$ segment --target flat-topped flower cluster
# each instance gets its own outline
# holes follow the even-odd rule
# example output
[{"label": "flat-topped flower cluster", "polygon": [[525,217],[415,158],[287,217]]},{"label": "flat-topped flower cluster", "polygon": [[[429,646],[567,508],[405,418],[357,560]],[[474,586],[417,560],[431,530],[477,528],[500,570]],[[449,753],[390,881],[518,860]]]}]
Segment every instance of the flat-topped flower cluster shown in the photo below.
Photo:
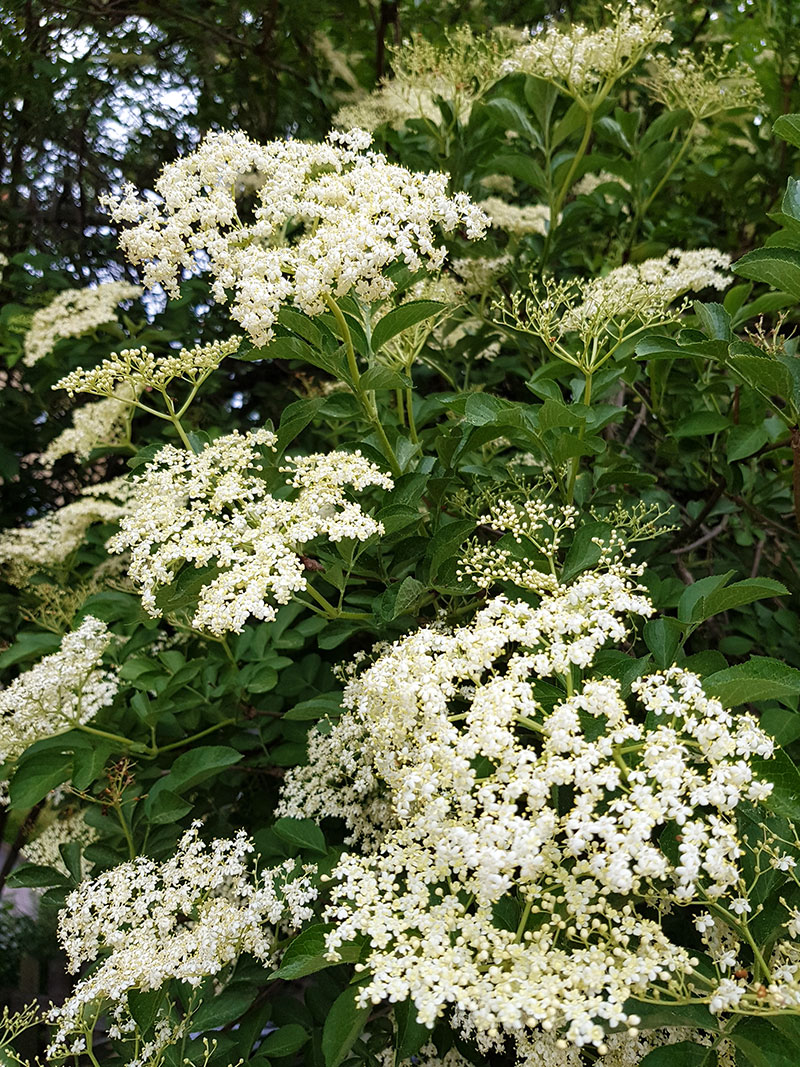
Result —
[{"label": "flat-topped flower cluster", "polygon": [[[278,604],[287,604],[294,594],[306,589],[308,572],[302,558],[302,547],[322,535],[335,542],[349,537],[361,542],[382,531],[382,526],[346,495],[347,488],[359,491],[371,486],[392,487],[392,480],[358,452],[318,454],[287,459],[281,497],[271,493],[261,472],[264,449],[274,448],[276,437],[270,430],[255,430],[242,435],[236,432],[219,438],[197,454],[170,446],[163,448],[135,481],[133,504],[120,523],[120,532],[108,542],[111,552],[131,551],[129,575],[141,590],[143,607],[154,616],[160,614],[157,602],[158,591],[172,583],[182,563],[200,567],[213,563],[219,570],[201,589],[192,625],[216,635],[241,631],[249,616],[272,621]],[[288,500],[286,489],[297,490]]]},{"label": "flat-topped flower cluster", "polygon": [[81,336],[115,320],[119,303],[139,297],[143,291],[141,287],[122,282],[108,282],[92,288],[66,290],[60,293],[46,306],[35,312],[25,338],[23,363],[30,366],[51,352],[59,340]]},{"label": "flat-topped flower cluster", "polygon": [[88,614],[76,630],[65,635],[58,651],[45,657],[34,666],[21,674],[6,688],[0,691],[0,764],[13,761],[36,741],[65,731],[77,725],[87,723],[103,708],[112,702],[119,686],[116,673],[102,667],[102,657],[113,637],[104,622]]},{"label": "flat-topped flower cluster", "polygon": [[[198,271],[198,252],[205,255],[215,298],[222,303],[232,300],[232,315],[258,346],[269,341],[280,306],[291,302],[312,316],[326,311],[326,297],[340,298],[351,291],[368,302],[386,297],[395,288],[383,269],[401,260],[412,270],[440,268],[446,255],[436,232],[463,228],[468,238],[482,237],[487,219],[463,192],[449,195],[447,174],[412,172],[369,149],[371,136],[357,129],[346,133],[331,133],[323,144],[312,144],[289,140],[260,145],[240,133],[211,133],[194,153],[166,166],[154,186],[163,203],[140,199],[132,187],[108,206],[115,221],[131,225],[121,233],[120,244],[132,263],[143,263],[146,286],[160,285],[176,296],[183,271]],[[236,196],[242,176],[259,174],[250,211]]]},{"label": "flat-topped flower cluster", "polygon": [[[616,677],[575,681],[605,643],[625,640],[628,614],[649,615],[653,607],[636,588],[637,569],[618,561],[545,592],[537,606],[497,596],[466,627],[426,627],[397,641],[346,686],[345,714],[322,741],[311,740],[311,765],[289,772],[282,804],[293,814],[343,816],[367,847],[343,857],[334,873],[328,945],[332,958],[343,943],[363,935],[370,938],[361,1003],[413,999],[420,1020],[430,1025],[451,1006],[461,1029],[485,1049],[521,1035],[520,1054],[531,1033],[562,1029],[571,1043],[603,1045],[608,1028],[637,1026],[624,1002],[658,987],[665,997],[685,995],[697,962],[688,949],[672,942],[651,909],[734,901],[745,894],[736,806],[763,802],[773,788],[756,774],[751,759],[772,757],[774,743],[749,714],[733,714],[705,694],[698,676],[677,666],[640,678],[628,691]],[[747,984],[721,972],[707,993],[713,1010],[722,1010],[747,994]],[[663,844],[673,827],[674,844]]]},{"label": "flat-topped flower cluster", "polygon": [[[215,974],[245,951],[265,962],[275,961],[275,928],[295,928],[314,914],[308,904],[317,896],[307,873],[292,860],[256,875],[252,861],[253,844],[241,830],[232,840],[217,839],[206,845],[200,837],[197,822],[180,838],[174,855],[161,864],[144,856],[123,864],[85,882],[68,897],[59,919],[59,937],[73,974],[84,963],[105,957],[81,980],[63,1005],[52,1010],[51,1021],[57,1028],[48,1055],[62,1055],[74,1047],[74,1037],[84,1032],[83,1013],[115,1005],[116,1037],[133,1023],[127,1017],[127,991],[160,989],[169,978],[198,986],[204,977]],[[169,1017],[169,1002],[163,1008]]]}]

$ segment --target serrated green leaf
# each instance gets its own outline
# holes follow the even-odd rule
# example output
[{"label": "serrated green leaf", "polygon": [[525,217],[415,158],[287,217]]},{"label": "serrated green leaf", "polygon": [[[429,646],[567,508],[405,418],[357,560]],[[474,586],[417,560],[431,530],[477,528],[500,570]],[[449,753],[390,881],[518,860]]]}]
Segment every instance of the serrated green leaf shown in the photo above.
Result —
[{"label": "serrated green leaf", "polygon": [[796,147],[800,147],[800,115],[796,114],[786,114],[778,117],[772,125],[772,129],[775,134],[790,144]]},{"label": "serrated green leaf", "polygon": [[11,781],[9,789],[10,807],[16,809],[26,809],[38,804],[51,790],[67,781],[71,776],[73,757],[71,753],[55,752],[41,752],[30,758],[21,760]]},{"label": "serrated green leaf", "polygon": [[325,854],[327,850],[324,836],[321,830],[312,819],[299,819],[288,817],[282,817],[276,820],[273,829],[281,839],[294,846]]},{"label": "serrated green leaf", "polygon": [[412,612],[414,608],[426,591],[426,586],[411,576],[407,576],[401,583],[395,599],[392,618],[398,618],[404,614]]},{"label": "serrated green leaf", "polygon": [[70,880],[62,873],[49,866],[30,864],[24,864],[13,871],[8,877],[6,884],[12,888],[39,888],[62,887],[66,888],[71,885]]},{"label": "serrated green leaf", "polygon": [[707,693],[719,700],[726,707],[730,708],[741,704],[776,699],[790,705],[795,704],[800,693],[800,670],[770,657],[753,657],[746,662],[716,673],[705,679],[704,686]]},{"label": "serrated green leaf", "polygon": [[732,270],[744,277],[771,285],[774,288],[787,293],[795,299],[800,301],[800,252],[790,248],[771,247],[756,249],[745,254],[732,266]]},{"label": "serrated green leaf", "polygon": [[322,1050],[326,1067],[338,1067],[347,1056],[355,1042],[363,1030],[370,1013],[370,1007],[357,1007],[356,1000],[359,992],[357,988],[350,987],[337,997],[332,1006],[325,1021],[322,1038]]},{"label": "serrated green leaf", "polygon": [[320,396],[298,400],[288,405],[282,412],[277,433],[277,440],[276,444],[278,452],[282,454],[286,448],[309,424],[315,417],[324,401]]}]

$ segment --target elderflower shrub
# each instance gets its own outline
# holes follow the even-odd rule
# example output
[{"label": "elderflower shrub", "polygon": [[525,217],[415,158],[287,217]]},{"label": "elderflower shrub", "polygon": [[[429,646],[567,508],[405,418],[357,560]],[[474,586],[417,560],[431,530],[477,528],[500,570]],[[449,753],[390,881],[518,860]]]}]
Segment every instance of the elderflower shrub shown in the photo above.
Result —
[{"label": "elderflower shrub", "polygon": [[657,44],[669,42],[673,37],[664,24],[664,18],[657,10],[630,2],[621,8],[611,24],[595,32],[580,23],[564,30],[553,24],[542,32],[533,32],[529,41],[521,45],[503,64],[503,72],[510,73],[520,71],[551,82],[564,92],[582,102],[592,95],[601,98],[606,95],[614,83],[630,70]]},{"label": "elderflower shrub", "polygon": [[112,639],[106,624],[88,614],[77,629],[63,637],[60,648],[20,675],[0,693],[0,764],[10,764],[36,741],[87,723],[102,709],[111,704],[120,685],[115,672],[102,667],[102,658]]},{"label": "elderflower shrub", "polygon": [[81,336],[115,320],[118,306],[122,303],[139,297],[143,291],[141,287],[122,282],[108,282],[93,288],[67,290],[58,294],[48,305],[34,312],[25,338],[23,363],[30,367],[51,352],[60,340]]},{"label": "elderflower shrub", "polygon": [[[468,238],[482,237],[487,220],[464,192],[448,196],[446,174],[412,172],[370,149],[371,138],[361,130],[330,134],[323,145],[281,140],[262,146],[239,133],[209,134],[195,152],[165,167],[154,187],[164,203],[139,199],[130,186],[119,201],[108,203],[113,220],[127,225],[119,241],[131,262],[144,264],[145,284],[162,284],[169,294],[177,294],[181,272],[197,270],[197,252],[204,251],[215,299],[223,304],[232,299],[232,315],[257,346],[268,342],[280,307],[291,303],[313,316],[325,310],[328,298],[340,299],[351,291],[367,302],[386,297],[395,286],[383,269],[399,260],[412,270],[441,268],[446,251],[437,241],[437,228],[449,232],[463,226]],[[240,212],[235,193],[238,178],[255,171],[265,177],[256,192],[252,218]]]},{"label": "elderflower shrub", "polygon": [[[182,563],[192,563],[196,568],[213,565],[217,571],[202,588],[192,625],[216,635],[241,631],[249,616],[269,621],[275,618],[277,604],[285,604],[302,590],[312,593],[302,549],[317,538],[364,541],[382,531],[382,526],[347,496],[345,489],[363,490],[372,485],[390,489],[393,481],[357,451],[292,457],[281,470],[285,477],[280,496],[271,494],[262,475],[262,448],[274,449],[276,438],[270,430],[223,435],[196,455],[169,445],[160,451],[142,474],[135,477],[131,509],[120,521],[120,531],[109,542],[110,552],[131,551],[129,575],[141,591],[143,607],[152,615],[160,614],[158,593],[173,582]],[[290,500],[285,497],[286,486],[296,491]]]},{"label": "elderflower shrub", "polygon": [[[162,863],[142,856],[82,883],[68,898],[59,920],[59,938],[68,959],[70,973],[77,973],[83,963],[100,960],[77,984],[63,1005],[51,1009],[50,1022],[57,1028],[47,1055],[60,1057],[86,1048],[85,1038],[100,1010],[112,1010],[111,1038],[118,1038],[136,1029],[128,1007],[127,992],[160,989],[172,978],[198,988],[205,977],[216,975],[245,952],[263,962],[276,961],[276,931],[296,927],[311,917],[310,902],[317,896],[308,874],[290,859],[278,867],[257,873],[249,857],[254,847],[242,830],[231,840],[217,839],[206,845],[199,836],[200,823],[195,822],[179,841],[174,854]],[[166,1043],[172,1043],[176,1035],[169,998],[164,999],[153,1023],[158,1038],[160,1028],[166,1030]],[[183,1034],[191,1020],[187,1017],[178,1029]]]},{"label": "elderflower shrub", "polygon": [[[629,698],[619,680],[601,675],[567,687],[567,696],[547,700],[547,684],[589,669],[603,644],[624,641],[628,613],[651,615],[653,605],[635,589],[640,570],[619,559],[544,594],[538,606],[497,596],[465,627],[427,627],[397,641],[346,687],[343,703],[346,712],[328,740],[336,754],[348,750],[341,771],[352,792],[381,781],[393,815],[378,846],[345,855],[333,872],[334,886],[326,917],[334,925],[326,940],[333,959],[342,944],[363,935],[369,939],[360,1003],[413,999],[419,1020],[429,1026],[451,1005],[460,1029],[486,1051],[538,1028],[563,1028],[570,1043],[604,1047],[605,1026],[637,1025],[638,1018],[623,1007],[632,994],[680,1000],[691,986],[699,960],[669,937],[650,909],[733,904],[745,891],[736,808],[765,800],[772,790],[750,763],[773,755],[773,741],[749,714],[734,715],[704,693],[699,676],[677,666],[634,681]],[[349,817],[333,790],[329,754],[313,744],[310,768],[290,775],[286,788],[295,812],[305,791],[312,811]],[[717,1011],[756,997],[746,986],[719,972],[698,997]],[[667,845],[670,826],[680,830]]]}]

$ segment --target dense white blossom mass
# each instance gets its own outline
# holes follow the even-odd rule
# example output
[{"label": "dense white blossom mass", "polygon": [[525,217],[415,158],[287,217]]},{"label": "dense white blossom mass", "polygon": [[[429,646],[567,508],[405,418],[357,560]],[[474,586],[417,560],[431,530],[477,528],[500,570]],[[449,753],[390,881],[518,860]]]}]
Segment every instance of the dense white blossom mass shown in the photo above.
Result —
[{"label": "dense white blossom mass", "polygon": [[[413,172],[370,150],[371,135],[355,129],[347,133],[331,133],[322,145],[289,140],[260,145],[240,133],[209,134],[195,152],[165,167],[154,186],[163,203],[140,199],[131,186],[110,208],[114,221],[129,225],[120,236],[121,247],[132,262],[143,264],[146,285],[162,284],[169,293],[177,294],[182,272],[198,270],[198,252],[204,253],[215,298],[223,304],[232,298],[232,315],[258,346],[269,341],[280,306],[291,302],[313,316],[326,310],[326,297],[338,298],[352,292],[368,302],[386,297],[395,288],[383,269],[399,260],[411,269],[440,268],[446,256],[436,232],[463,228],[468,238],[481,237],[487,219],[465,193],[448,194],[448,174]],[[249,215],[236,197],[243,175],[260,175]]]},{"label": "dense white blossom mass", "polygon": [[140,296],[143,290],[137,286],[122,282],[108,282],[92,288],[68,290],[58,294],[47,306],[36,311],[32,318],[30,327],[25,337],[23,362],[30,366],[48,354],[60,340],[84,335],[107,323],[115,321],[118,304]]},{"label": "dense white blossom mass", "polygon": [[357,451],[312,455],[287,459],[285,486],[296,491],[290,499],[272,494],[260,472],[263,462],[262,448],[274,448],[275,434],[263,429],[242,435],[236,432],[217,439],[197,454],[166,445],[135,481],[133,503],[108,547],[114,552],[131,551],[130,577],[141,589],[143,607],[158,616],[157,593],[172,583],[180,566],[187,561],[197,567],[214,564],[219,570],[201,589],[192,625],[217,635],[240,631],[250,615],[269,621],[275,617],[275,605],[288,603],[294,594],[307,588],[307,573],[301,548],[321,535],[335,542],[347,538],[363,541],[382,531],[381,525],[346,495],[346,489],[362,490],[373,485],[392,488],[392,480]]}]

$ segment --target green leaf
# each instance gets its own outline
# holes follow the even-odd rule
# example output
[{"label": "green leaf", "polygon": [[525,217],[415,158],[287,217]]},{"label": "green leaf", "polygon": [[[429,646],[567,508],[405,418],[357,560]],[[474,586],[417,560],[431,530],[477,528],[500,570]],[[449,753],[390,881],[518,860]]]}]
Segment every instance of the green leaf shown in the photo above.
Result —
[{"label": "green leaf", "polygon": [[277,970],[271,975],[271,979],[292,980],[303,977],[335,965],[333,961],[326,959],[325,935],[335,928],[334,924],[315,924],[302,931],[288,946]]},{"label": "green leaf", "polygon": [[392,618],[397,618],[407,613],[411,613],[426,591],[426,586],[411,576],[407,576],[401,583],[395,599]]},{"label": "green leaf", "polygon": [[283,453],[288,444],[296,438],[309,424],[313,420],[324,400],[320,397],[312,397],[296,401],[286,407],[282,412],[277,433],[277,448],[279,453]]},{"label": "green leaf", "polygon": [[281,1027],[266,1036],[259,1047],[259,1054],[263,1054],[268,1057],[280,1057],[290,1055],[302,1048],[308,1042],[310,1035],[300,1024],[291,1023]]},{"label": "green leaf", "polygon": [[360,378],[360,388],[377,391],[409,388],[412,383],[410,378],[389,367],[377,365],[368,369]]},{"label": "green leaf", "polygon": [[71,885],[70,881],[60,872],[51,867],[32,864],[26,864],[14,870],[7,879],[7,886],[14,888],[32,888],[67,887]]},{"label": "green leaf", "polygon": [[430,571],[431,579],[435,580],[443,564],[457,555],[459,548],[468,535],[475,531],[475,523],[469,520],[456,520],[440,528],[430,542],[428,549],[428,556],[430,560]]},{"label": "green leaf", "polygon": [[243,757],[241,753],[229,747],[223,746],[201,746],[184,753],[175,760],[169,773],[153,785],[145,802],[145,812],[149,815],[154,809],[159,794],[165,791],[180,794],[216,775],[240,761]]},{"label": "green leaf", "polygon": [[732,345],[728,364],[749,386],[768,398],[775,397],[787,399],[792,395],[793,385],[790,373],[784,365],[777,360],[767,355],[757,355],[741,351],[737,345]]},{"label": "green leaf", "polygon": [[683,1041],[673,1044],[667,1045],[654,1049],[640,1061],[640,1067],[716,1067],[717,1061],[716,1051],[691,1041]]},{"label": "green leaf", "polygon": [[683,640],[683,628],[679,620],[666,616],[657,619],[648,621],[643,628],[643,637],[646,645],[654,657],[656,666],[663,669],[672,665]]},{"label": "green leaf", "polygon": [[417,1021],[417,1008],[411,999],[395,1004],[394,1011],[396,1027],[395,1058],[396,1066],[416,1055],[430,1037],[431,1032],[428,1027]]},{"label": "green leaf", "polygon": [[790,144],[796,147],[800,147],[800,115],[796,114],[786,114],[778,117],[772,125],[772,129],[775,134]]},{"label": "green leaf", "polygon": [[256,991],[252,986],[242,989],[226,989],[221,993],[207,998],[202,1001],[199,1008],[191,1017],[191,1027],[193,1031],[208,1031],[228,1024],[236,1020],[249,1008],[255,997]]},{"label": "green leaf", "polygon": [[[743,580],[715,591],[708,596],[703,598],[701,619],[706,619],[723,612],[737,608],[768,597],[788,595],[788,590],[780,582],[766,578],[756,578]],[[697,615],[691,621],[697,621]]]},{"label": "green leaf", "polygon": [[298,721],[318,720],[328,717],[338,717],[342,714],[341,701],[341,693],[335,692],[321,694],[299,703],[284,713],[283,719]]},{"label": "green leaf", "polygon": [[473,393],[468,396],[465,405],[465,420],[472,425],[479,426],[494,422],[512,407],[511,403],[500,398],[486,393]]},{"label": "green leaf", "polygon": [[259,694],[270,691],[275,688],[279,677],[278,672],[269,663],[261,662],[255,662],[247,665],[240,673],[241,684],[247,692]]},{"label": "green leaf", "polygon": [[155,1021],[164,992],[160,989],[146,991],[130,990],[127,995],[128,1005],[131,1015],[142,1031],[148,1031]]},{"label": "green leaf", "polygon": [[797,300],[800,300],[800,252],[788,248],[771,247],[756,249],[745,254],[732,266],[732,270],[744,277],[771,285],[774,288],[787,293]]},{"label": "green leaf", "polygon": [[324,836],[317,824],[310,819],[299,819],[288,817],[281,817],[275,823],[273,829],[283,840],[291,845],[325,854],[327,850]]},{"label": "green leaf", "polygon": [[713,302],[706,303],[694,302],[693,308],[705,333],[713,338],[728,341],[732,340],[731,317],[722,304]]},{"label": "green leaf", "polygon": [[766,425],[762,422],[755,425],[736,425],[732,427],[727,437],[726,446],[726,459],[729,464],[751,456],[760,450],[769,441],[769,434]]},{"label": "green leaf", "polygon": [[[751,1067],[796,1067],[800,1059],[800,1048],[797,1043],[788,1038],[766,1019],[744,1018],[728,1035],[735,1047],[746,1056]],[[737,1066],[741,1060],[737,1055]]]},{"label": "green leaf", "polygon": [[69,779],[71,775],[73,760],[72,753],[54,752],[41,752],[28,759],[23,757],[11,781],[9,790],[11,807],[17,809],[31,808],[45,798],[48,792]]},{"label": "green leaf", "polygon": [[755,776],[772,783],[773,788],[770,794],[761,804],[769,810],[794,822],[800,819],[800,773],[788,754],[783,749],[777,748],[772,758],[750,757],[749,761]]},{"label": "green leaf", "polygon": [[15,642],[0,655],[0,669],[8,667],[29,659],[38,659],[45,654],[55,651],[60,646],[61,638],[58,634],[36,632],[38,633],[21,633]]},{"label": "green leaf", "polygon": [[722,702],[723,706],[729,708],[748,703],[774,699],[791,705],[795,703],[800,692],[800,670],[770,657],[753,657],[746,662],[716,673],[705,679],[704,686],[707,693]]},{"label": "green leaf", "polygon": [[680,420],[670,434],[675,438],[706,436],[717,433],[729,427],[730,421],[729,417],[720,413],[707,411],[693,413]]},{"label": "green leaf", "polygon": [[146,809],[149,821],[155,825],[163,825],[177,822],[192,809],[192,803],[187,801],[176,792],[167,788],[162,788],[156,792],[152,799],[148,801]]},{"label": "green leaf", "polygon": [[357,988],[350,987],[337,997],[328,1014],[324,1025],[322,1039],[322,1050],[326,1067],[338,1067],[347,1056],[356,1040],[362,1032],[371,1011],[369,1005],[361,1008],[356,1005],[356,998],[359,992]]},{"label": "green leaf", "polygon": [[407,302],[388,312],[378,321],[372,334],[372,348],[375,353],[394,337],[418,323],[434,316],[441,312],[447,305],[438,301],[426,300],[416,300]]}]

